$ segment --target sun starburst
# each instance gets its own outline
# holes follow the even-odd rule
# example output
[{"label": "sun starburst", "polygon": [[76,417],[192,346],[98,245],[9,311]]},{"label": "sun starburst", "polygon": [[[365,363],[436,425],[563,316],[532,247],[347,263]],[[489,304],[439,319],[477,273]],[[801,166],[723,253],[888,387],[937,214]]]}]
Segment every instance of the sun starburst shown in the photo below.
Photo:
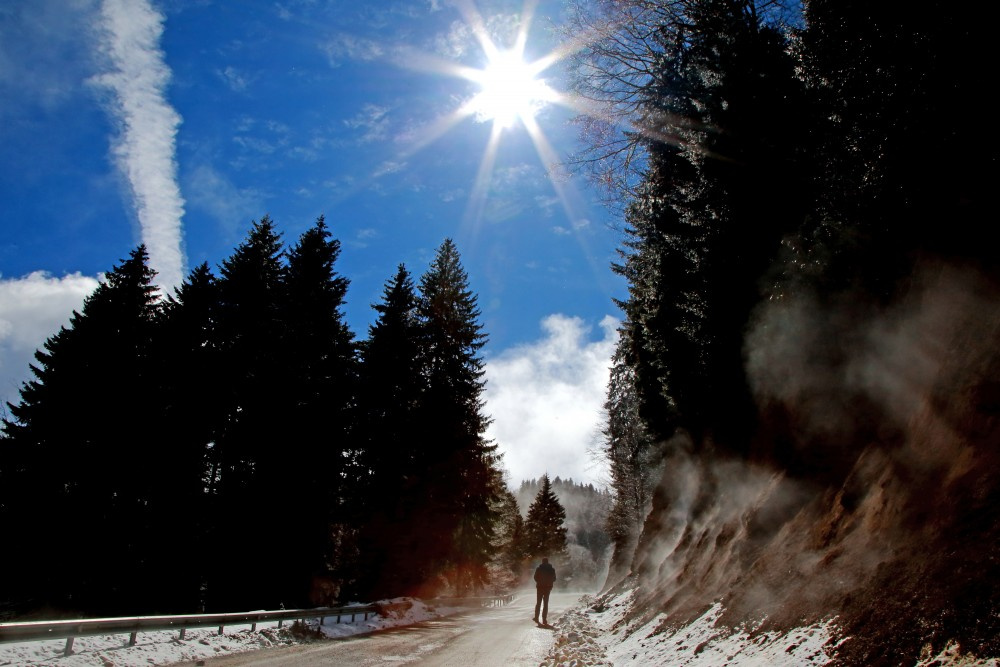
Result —
[{"label": "sun starburst", "polygon": [[452,76],[475,84],[479,90],[465,99],[455,111],[439,119],[425,130],[412,149],[422,149],[443,135],[460,122],[471,117],[480,122],[492,122],[492,128],[483,153],[467,207],[466,220],[474,224],[481,220],[493,176],[494,167],[502,135],[521,127],[529,135],[569,218],[575,218],[568,185],[562,175],[555,173],[560,160],[539,124],[539,115],[548,105],[557,104],[581,111],[582,107],[570,96],[556,89],[542,75],[579,45],[563,45],[540,58],[532,60],[526,59],[526,47],[537,0],[527,0],[519,17],[518,27],[512,45],[502,47],[495,41],[483,17],[471,0],[458,0],[456,5],[481,48],[484,64],[480,69],[425,54],[408,53],[406,66]]},{"label": "sun starburst", "polygon": [[557,94],[543,79],[537,78],[541,68],[538,62],[530,63],[524,61],[522,52],[512,49],[505,51],[497,51],[484,69],[471,72],[470,78],[481,86],[481,91],[469,102],[470,110],[481,120],[491,120],[502,129],[510,128],[518,121],[528,124],[541,109],[558,98]]}]

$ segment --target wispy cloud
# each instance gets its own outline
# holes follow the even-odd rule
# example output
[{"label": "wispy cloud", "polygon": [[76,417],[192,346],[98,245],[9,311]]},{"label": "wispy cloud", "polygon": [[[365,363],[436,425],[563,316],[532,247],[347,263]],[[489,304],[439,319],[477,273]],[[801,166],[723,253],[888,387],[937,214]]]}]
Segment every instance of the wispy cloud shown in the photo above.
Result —
[{"label": "wispy cloud", "polygon": [[373,178],[379,178],[384,176],[402,171],[408,164],[404,161],[387,160],[380,164],[373,173]]},{"label": "wispy cloud", "polygon": [[35,350],[39,349],[47,338],[55,334],[61,326],[67,324],[74,309],[81,309],[84,300],[98,285],[98,279],[76,273],[57,278],[40,270],[19,278],[0,279],[0,407],[8,401],[15,402],[21,383],[31,378],[29,367]]},{"label": "wispy cloud", "polygon": [[254,75],[248,74],[232,66],[228,66],[223,69],[215,71],[217,75],[233,92],[244,92],[258,78]]},{"label": "wispy cloud", "polygon": [[590,461],[587,453],[600,433],[602,408],[609,375],[610,361],[617,339],[617,320],[607,315],[600,324],[603,334],[599,341],[588,340],[590,328],[579,318],[554,313],[542,321],[544,337],[534,342],[505,350],[486,362],[486,411],[494,420],[487,432],[487,437],[494,439],[504,454],[504,462],[513,483],[538,476],[545,472],[578,480],[601,481],[602,472],[597,463]]},{"label": "wispy cloud", "polygon": [[382,236],[376,228],[363,228],[356,231],[353,238],[347,241],[348,244],[355,248],[369,248],[370,242]]},{"label": "wispy cloud", "polygon": [[326,54],[331,67],[339,67],[344,60],[372,61],[383,57],[386,52],[385,47],[377,41],[344,33],[337,33],[320,45],[321,50]]},{"label": "wispy cloud", "polygon": [[554,211],[559,205],[561,200],[558,197],[549,195],[536,195],[534,199],[538,207],[546,217],[551,217]]},{"label": "wispy cloud", "polygon": [[181,118],[166,99],[166,89],[171,75],[160,46],[164,18],[147,0],[103,0],[98,21],[101,51],[107,56],[107,69],[93,80],[111,92],[110,113],[120,128],[112,149],[120,170],[128,182],[135,211],[150,258],[150,264],[159,273],[157,282],[166,292],[180,283],[186,267],[182,246],[182,220],[185,205],[177,183],[177,166],[175,156],[175,138]]},{"label": "wispy cloud", "polygon": [[571,228],[557,225],[552,227],[553,232],[558,235],[565,235],[578,234],[582,233],[590,228],[590,220],[583,218],[574,220],[571,224]]},{"label": "wispy cloud", "polygon": [[[463,58],[471,52],[476,52],[480,47],[474,31],[466,21],[462,20],[453,21],[448,30],[434,36],[430,46],[432,51],[446,58]],[[486,16],[484,28],[491,40],[502,48],[508,48],[514,44],[521,21],[519,14],[499,13]]]},{"label": "wispy cloud", "polygon": [[343,122],[348,128],[364,130],[357,142],[364,143],[386,140],[389,124],[388,107],[372,104],[366,104],[356,116]]}]

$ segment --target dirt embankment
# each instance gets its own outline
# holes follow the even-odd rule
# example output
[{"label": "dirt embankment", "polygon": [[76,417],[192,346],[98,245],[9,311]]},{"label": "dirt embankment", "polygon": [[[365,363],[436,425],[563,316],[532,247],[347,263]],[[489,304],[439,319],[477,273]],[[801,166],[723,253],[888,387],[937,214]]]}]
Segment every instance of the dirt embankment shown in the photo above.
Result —
[{"label": "dirt embankment", "polygon": [[[818,316],[800,303],[786,303],[762,312],[747,349],[751,367],[765,358],[770,364],[755,377],[764,420],[762,453],[748,460],[716,456],[708,445],[679,442],[671,448],[664,475],[631,563],[631,575],[609,587],[636,589],[627,622],[635,627],[665,611],[664,629],[689,622],[720,600],[726,609],[719,622],[734,627],[751,620],[759,632],[790,629],[836,616],[836,662],[847,665],[913,665],[928,645],[936,653],[956,641],[962,652],[984,657],[1000,656],[1000,310],[1000,289],[980,273],[936,265],[926,266],[899,303],[859,322],[825,312]],[[808,327],[834,322],[835,344]],[[794,337],[774,327],[796,325]]]}]

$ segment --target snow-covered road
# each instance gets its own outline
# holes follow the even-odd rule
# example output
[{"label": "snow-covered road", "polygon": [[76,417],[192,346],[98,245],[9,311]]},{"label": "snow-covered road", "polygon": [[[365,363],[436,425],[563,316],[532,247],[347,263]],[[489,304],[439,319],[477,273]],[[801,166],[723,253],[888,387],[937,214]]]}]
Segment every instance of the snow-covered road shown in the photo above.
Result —
[{"label": "snow-covered road", "polygon": [[[272,649],[267,649],[210,659],[201,663],[208,667],[282,665],[293,667],[304,667],[318,665],[349,665],[359,667],[386,665],[415,664],[433,666],[477,667],[537,665],[545,658],[554,641],[553,630],[538,627],[531,619],[535,596],[528,591],[508,606],[465,612],[411,626],[361,636]],[[552,593],[548,620],[553,621],[580,597],[574,593]],[[181,664],[193,666],[195,662]]]}]

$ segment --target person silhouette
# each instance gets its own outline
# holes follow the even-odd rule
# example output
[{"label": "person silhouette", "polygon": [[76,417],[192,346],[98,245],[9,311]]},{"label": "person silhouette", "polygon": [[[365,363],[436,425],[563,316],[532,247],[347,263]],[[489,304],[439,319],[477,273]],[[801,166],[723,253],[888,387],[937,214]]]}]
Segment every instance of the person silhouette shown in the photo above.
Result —
[{"label": "person silhouette", "polygon": [[539,612],[541,608],[542,625],[547,625],[547,616],[550,594],[556,580],[556,573],[554,568],[549,562],[548,557],[543,557],[541,563],[536,569],[533,577],[536,584],[536,602],[533,619],[537,624],[539,619]]}]

